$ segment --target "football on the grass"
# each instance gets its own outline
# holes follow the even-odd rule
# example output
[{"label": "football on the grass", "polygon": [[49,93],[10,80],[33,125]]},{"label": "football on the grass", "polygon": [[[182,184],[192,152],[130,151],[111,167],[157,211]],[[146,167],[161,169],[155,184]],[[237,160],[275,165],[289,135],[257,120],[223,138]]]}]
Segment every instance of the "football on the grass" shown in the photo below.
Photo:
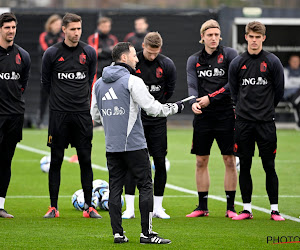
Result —
[{"label": "football on the grass", "polygon": [[50,167],[51,157],[49,156],[44,156],[40,161],[40,167],[42,171],[43,172],[48,173],[50,169]]}]

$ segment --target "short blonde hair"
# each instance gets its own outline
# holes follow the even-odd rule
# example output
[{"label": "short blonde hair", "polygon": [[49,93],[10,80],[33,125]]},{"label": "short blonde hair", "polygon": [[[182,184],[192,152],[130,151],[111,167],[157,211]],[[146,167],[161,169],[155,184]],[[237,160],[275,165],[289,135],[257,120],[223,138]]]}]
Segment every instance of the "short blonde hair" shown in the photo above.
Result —
[{"label": "short blonde hair", "polygon": [[108,23],[106,22],[112,23],[112,19],[108,17],[99,17],[98,21],[97,22],[98,26],[99,25],[103,23]]},{"label": "short blonde hair", "polygon": [[[220,31],[221,34],[221,31],[219,23],[216,20],[212,19],[210,19],[203,23],[200,29],[200,35],[204,36],[205,31],[211,28],[218,28]],[[203,38],[200,39],[202,40],[198,41],[203,44],[204,42]],[[221,40],[222,40],[221,36],[220,39]]]},{"label": "short blonde hair", "polygon": [[258,33],[264,36],[266,32],[266,28],[265,25],[260,22],[256,21],[252,21],[254,22],[250,22],[246,25],[245,29],[245,33],[248,34],[249,34],[250,31],[254,31],[252,32]]},{"label": "short blonde hair", "polygon": [[47,32],[51,32],[51,25],[58,20],[62,20],[61,16],[57,15],[58,14],[54,14],[50,16],[47,20],[45,24],[45,31]]},{"label": "short blonde hair", "polygon": [[150,46],[152,48],[158,48],[162,47],[163,43],[163,41],[161,35],[157,32],[150,32],[145,36],[144,41],[144,45],[146,46]]}]

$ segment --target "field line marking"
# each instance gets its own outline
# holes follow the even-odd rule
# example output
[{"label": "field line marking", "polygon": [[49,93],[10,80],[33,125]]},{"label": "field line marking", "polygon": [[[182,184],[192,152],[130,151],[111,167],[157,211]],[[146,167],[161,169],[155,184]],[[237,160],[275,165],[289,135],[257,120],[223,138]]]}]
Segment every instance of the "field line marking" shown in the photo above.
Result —
[{"label": "field line marking", "polygon": [[[50,155],[50,152],[42,150],[41,150],[31,147],[19,143],[18,142],[17,147],[18,148],[35,153],[45,155]],[[166,186],[167,188],[186,193],[195,195],[199,194],[195,191],[184,188],[167,183]],[[253,205],[252,204],[252,209],[254,209],[265,213],[270,214],[270,210]],[[284,214],[280,214],[285,218],[296,222],[300,222],[300,219]],[[213,195],[209,195],[209,197],[215,200],[222,201],[222,202],[226,202],[228,201],[224,198],[217,196]],[[99,170],[108,172],[107,168],[94,164],[92,164],[92,167]],[[235,204],[242,206],[244,205],[242,204],[244,203],[235,201]],[[71,158],[65,156],[63,159],[68,161]]]},{"label": "field line marking", "polygon": [[[43,155],[46,155],[50,156],[50,152],[48,151],[38,149],[28,146],[18,143],[17,145],[17,149],[18,148],[31,152]],[[106,172],[108,171],[107,168],[94,164],[92,164],[92,167],[96,169],[103,170],[101,171],[106,171]],[[69,161],[70,159],[70,157],[64,156],[64,160]]]},{"label": "field line marking", "polygon": [[50,152],[48,151],[46,151],[38,149],[31,147],[18,143],[17,145],[17,149],[18,148],[28,151],[39,154],[44,155],[50,155]]},{"label": "field line marking", "polygon": [[[9,196],[5,196],[8,198],[18,198],[22,199],[31,198],[49,198],[49,196],[33,195],[11,195]],[[197,195],[164,195],[164,198],[197,198]],[[286,195],[288,196],[282,195],[278,197],[281,198],[300,198],[300,196],[292,196]],[[59,195],[59,198],[69,198],[73,195]],[[251,196],[253,197],[266,198],[269,196]],[[242,196],[235,196],[240,198]],[[219,195],[215,195],[215,196],[220,197]],[[210,198],[212,198],[210,194],[209,197]],[[138,195],[135,196],[138,197]]]},{"label": "field line marking", "polygon": [[[6,196],[6,198],[13,199],[32,199],[30,198],[38,199],[42,199],[46,198],[49,199],[49,194],[48,196],[32,195],[9,195],[11,196]],[[194,198],[197,196],[191,195],[164,195],[164,198]],[[70,198],[73,196],[71,195],[59,195],[59,198]],[[135,196],[138,197],[138,195]]]},{"label": "field line marking", "polygon": [[[199,194],[195,191],[190,190],[185,188],[180,187],[170,184],[167,183],[166,186],[167,187],[174,190],[196,195]],[[251,208],[265,213],[270,214],[270,210],[268,209],[267,209],[253,205],[252,204]],[[218,196],[213,195],[209,195],[209,198],[211,198],[215,200],[221,201],[226,203],[227,201],[226,199]],[[281,213],[281,215],[285,218],[296,222],[300,222],[300,219],[284,214]],[[242,206],[243,206],[243,203],[241,202],[235,201],[235,204]]]},{"label": "field line marking", "polygon": [[[6,198],[13,199],[30,199],[32,198],[37,199],[41,199],[45,198],[49,199],[49,195],[47,196],[38,196],[30,195],[26,195],[20,196],[22,195],[18,195],[14,196],[12,195],[10,196],[6,196]],[[59,195],[59,198],[70,198],[71,200],[72,195]]]},{"label": "field line marking", "polygon": [[[295,164],[300,163],[300,160],[284,160],[276,159],[275,162],[278,163],[284,163]],[[195,162],[195,159],[187,159],[185,160],[172,160],[172,162],[176,163],[180,163]],[[252,163],[253,162],[258,163],[261,163],[261,160],[259,159],[253,159]]]}]

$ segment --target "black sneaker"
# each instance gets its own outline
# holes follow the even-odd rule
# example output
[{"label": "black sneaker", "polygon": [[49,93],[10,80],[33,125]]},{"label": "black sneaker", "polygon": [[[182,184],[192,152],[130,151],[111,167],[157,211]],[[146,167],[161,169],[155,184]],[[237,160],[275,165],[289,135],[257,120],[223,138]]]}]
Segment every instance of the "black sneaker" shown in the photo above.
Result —
[{"label": "black sneaker", "polygon": [[127,237],[125,235],[121,235],[118,233],[117,232],[114,236],[114,243],[127,243],[129,241]]},{"label": "black sneaker", "polygon": [[0,217],[7,218],[14,218],[14,216],[8,213],[7,212],[6,210],[2,209],[0,209]]},{"label": "black sneaker", "polygon": [[142,232],[140,235],[140,243],[143,244],[170,244],[171,242],[171,240],[162,238],[160,237],[156,234],[149,234],[148,238],[147,236],[145,236]]}]

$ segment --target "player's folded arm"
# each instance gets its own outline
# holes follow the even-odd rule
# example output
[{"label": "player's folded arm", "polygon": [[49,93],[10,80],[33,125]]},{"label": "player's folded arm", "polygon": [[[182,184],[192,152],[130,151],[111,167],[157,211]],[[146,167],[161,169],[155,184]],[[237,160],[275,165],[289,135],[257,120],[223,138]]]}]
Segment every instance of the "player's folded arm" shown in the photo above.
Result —
[{"label": "player's folded arm", "polygon": [[220,100],[225,97],[231,95],[229,85],[229,83],[228,83],[216,91],[212,93],[208,94],[208,97],[210,101],[210,103],[214,103],[215,101]]}]

